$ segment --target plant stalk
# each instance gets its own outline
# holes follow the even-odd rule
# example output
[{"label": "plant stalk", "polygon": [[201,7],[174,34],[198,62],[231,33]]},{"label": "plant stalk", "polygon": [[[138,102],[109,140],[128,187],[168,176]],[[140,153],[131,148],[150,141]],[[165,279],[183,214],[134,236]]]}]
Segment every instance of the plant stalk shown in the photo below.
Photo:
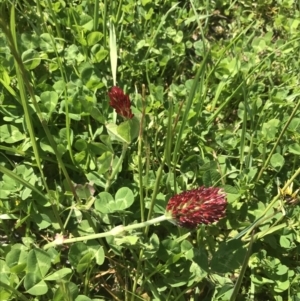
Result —
[{"label": "plant stalk", "polygon": [[67,244],[77,242],[84,241],[101,238],[104,237],[121,235],[119,234],[136,229],[141,228],[148,227],[156,223],[159,223],[166,220],[171,220],[173,219],[171,215],[166,214],[152,219],[144,222],[139,223],[126,226],[120,225],[115,227],[109,231],[101,233],[94,234],[66,239],[64,239],[62,235],[58,235],[53,242],[47,244],[42,248],[45,250],[58,245]]}]

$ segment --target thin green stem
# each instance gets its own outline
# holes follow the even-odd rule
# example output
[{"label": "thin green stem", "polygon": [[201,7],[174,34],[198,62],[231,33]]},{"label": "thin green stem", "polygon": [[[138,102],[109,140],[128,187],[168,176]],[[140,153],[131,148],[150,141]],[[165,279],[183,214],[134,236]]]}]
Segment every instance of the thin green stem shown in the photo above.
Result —
[{"label": "thin green stem", "polygon": [[199,84],[199,80],[200,76],[204,74],[206,63],[209,53],[208,51],[205,55],[201,64],[199,67],[195,77],[190,91],[189,94],[186,105],[184,109],[185,110],[182,119],[181,126],[180,126],[175,145],[173,153],[173,159],[172,157],[174,172],[178,161],[178,154],[180,154],[180,148],[183,134],[185,127],[186,129],[188,117],[190,113],[190,109],[191,109],[195,94]]},{"label": "thin green stem", "polygon": [[[44,181],[45,186],[47,191],[49,191],[45,180],[43,175],[43,171],[41,165],[39,157],[39,152],[36,143],[36,139],[32,125],[31,118],[29,112],[28,103],[24,97],[25,93],[24,84],[31,98],[33,104],[42,126],[46,134],[48,140],[55,153],[59,164],[62,170],[72,192],[75,198],[79,201],[76,193],[69,176],[58,151],[54,140],[47,125],[47,123],[44,119],[41,111],[36,99],[35,94],[31,85],[28,79],[29,77],[27,72],[18,52],[16,39],[15,24],[14,22],[15,18],[14,10],[14,6],[12,6],[11,11],[11,28],[14,30],[11,32],[6,23],[0,18],[0,26],[5,34],[8,42],[8,45],[15,60],[16,64],[16,68],[19,75],[18,77],[23,80],[19,80],[20,90],[21,97],[24,98],[22,102],[25,113],[25,117],[32,143],[33,148],[37,163]],[[63,231],[63,224],[59,215],[57,206],[52,202],[52,208],[62,231]]]},{"label": "thin green stem", "polygon": [[72,149],[71,132],[72,132],[71,127],[70,128],[71,122],[69,112],[69,106],[67,88],[67,76],[65,70],[65,69],[62,63],[61,58],[57,50],[56,44],[54,39],[52,35],[49,33],[53,48],[55,51],[57,61],[61,75],[62,78],[66,84],[64,86],[64,93],[65,103],[64,101],[65,107],[65,114],[66,120],[65,118],[66,124],[66,135],[68,146],[68,151],[73,164],[75,165],[75,162]]},{"label": "thin green stem", "polygon": [[240,144],[240,171],[241,173],[244,166],[244,157],[245,151],[244,153],[245,148],[246,138],[245,139],[246,135],[247,126],[246,128],[247,123],[248,113],[247,106],[248,108],[247,98],[245,94],[245,82],[243,81],[242,83],[244,84],[243,87],[242,91],[243,89],[244,109],[244,113],[243,118],[241,135]]},{"label": "thin green stem", "polygon": [[122,9],[123,0],[120,0],[119,3],[116,17],[115,21],[117,25],[119,23],[122,12],[123,12]]},{"label": "thin green stem", "polygon": [[235,301],[237,297],[240,290],[245,273],[248,266],[248,262],[251,255],[253,243],[255,240],[254,236],[254,232],[252,232],[252,234],[250,242],[248,246],[248,249],[244,259],[242,267],[237,280],[234,287],[232,294],[230,298],[230,301]]},{"label": "thin green stem", "polygon": [[[173,122],[172,118],[174,110],[173,102],[173,98],[171,97],[169,97],[168,102],[168,119],[167,132],[167,136],[165,150],[166,163],[168,167],[169,170],[167,182],[167,186],[169,189],[169,184],[171,180],[172,176],[172,166],[171,159],[172,151],[173,137],[172,133],[175,131],[176,123],[176,121],[173,125]],[[176,177],[174,177],[174,181],[176,181]],[[174,183],[174,187],[176,187],[175,185]],[[172,129],[172,127],[173,128],[173,132]],[[174,129],[173,126],[174,124]]]},{"label": "thin green stem", "polygon": [[[281,195],[279,192],[273,199],[264,211],[259,218],[254,221],[252,225],[245,229],[235,237],[233,239],[237,239],[243,236],[242,241],[246,241],[251,234],[253,230],[257,228],[265,221],[273,217],[278,212],[275,212],[270,215],[266,216],[267,212],[274,207],[275,203],[277,202]],[[300,173],[300,167],[286,183],[282,189],[284,192]]]},{"label": "thin green stem", "polygon": [[116,175],[119,171],[119,169],[124,160],[128,146],[128,144],[127,143],[123,143],[122,152],[120,157],[116,165],[108,179],[106,183],[105,190],[106,191],[108,191],[111,185],[112,180],[114,179]]},{"label": "thin green stem", "polygon": [[43,193],[33,185],[26,181],[18,175],[5,167],[0,165],[0,172],[6,175],[17,182],[28,188],[37,194],[40,198],[42,200],[46,203],[49,201],[45,194]]},{"label": "thin green stem", "polygon": [[142,159],[143,139],[143,129],[145,114],[146,109],[145,96],[145,87],[143,84],[142,95],[142,103],[143,107],[142,111],[142,115],[140,123],[139,135],[138,144],[138,164],[139,184],[140,205],[141,217],[141,222],[145,222],[145,213],[144,198],[144,194],[143,187],[144,189],[143,180],[143,166]]},{"label": "thin green stem", "polygon": [[50,13],[50,14],[53,19],[55,26],[56,32],[57,30],[57,36],[58,34],[59,38],[62,38],[62,34],[60,29],[60,25],[56,17],[56,15],[54,11],[53,10],[52,6],[52,2],[48,0],[47,1],[48,6]]},{"label": "thin green stem", "polygon": [[42,22],[43,31],[46,32],[47,32],[47,28],[45,23],[43,14],[40,2],[40,0],[37,0],[36,3],[37,5],[37,9],[39,17]]},{"label": "thin green stem", "polygon": [[[156,202],[156,197],[158,193],[160,185],[160,181],[162,176],[162,173],[165,162],[165,157],[164,157],[157,172],[156,180],[154,188],[150,205],[147,218],[148,221],[152,219],[151,218],[153,213],[154,206]],[[144,232],[145,237],[147,236],[149,229],[148,225],[147,227],[146,225]]]},{"label": "thin green stem", "polygon": [[68,215],[66,219],[64,224],[64,228],[66,228],[71,217],[74,210],[73,206],[72,209],[71,207]]},{"label": "thin green stem", "polygon": [[160,31],[162,26],[164,25],[167,18],[170,13],[175,10],[179,3],[175,3],[166,13],[161,19],[160,23],[159,24],[156,29],[155,33],[154,34],[150,40],[148,48],[146,53],[143,59],[143,61],[145,61],[147,60],[150,53],[150,51],[153,47],[155,40]]},{"label": "thin green stem", "polygon": [[[149,210],[148,213],[148,222],[149,222],[153,213],[153,211],[160,184],[161,176],[162,178],[162,173],[165,162],[165,156],[164,156],[157,172],[156,180],[152,197]],[[134,280],[133,287],[132,291],[135,292],[137,288],[138,281],[141,270],[143,260],[142,260],[144,252],[144,249],[141,249],[139,256],[139,260],[138,261]],[[145,238],[147,237],[149,230],[149,225],[146,226],[144,230],[144,234]],[[134,301],[135,298],[134,293],[131,297],[131,300]]]},{"label": "thin green stem", "polygon": [[106,49],[107,47],[108,49],[106,40],[107,34],[107,21],[108,23],[107,16],[107,9],[108,5],[107,0],[104,0],[103,17],[103,37],[104,45],[103,45]]},{"label": "thin green stem", "polygon": [[268,165],[270,161],[272,156],[276,149],[280,141],[287,129],[295,115],[298,110],[300,105],[300,101],[299,100],[297,104],[295,107],[286,123],[278,137],[273,147],[263,165],[257,177],[257,182],[260,179],[264,171]]},{"label": "thin green stem", "polygon": [[1,287],[8,291],[13,293],[14,295],[18,297],[18,300],[27,301],[31,301],[24,296],[24,295],[19,292],[14,288],[10,285],[7,284],[0,280],[0,283]]},{"label": "thin green stem", "polygon": [[94,9],[94,31],[97,31],[99,24],[99,0],[95,0]]},{"label": "thin green stem", "polygon": [[109,231],[102,233],[93,234],[85,236],[78,237],[67,239],[65,239],[60,235],[52,242],[45,245],[43,248],[45,250],[58,245],[66,244],[84,241],[101,238],[111,236],[116,236],[121,234],[127,231],[130,231],[141,228],[148,227],[151,225],[162,222],[166,220],[171,220],[173,219],[171,215],[164,215],[157,217],[145,222],[134,224],[126,226],[120,225],[115,227]]},{"label": "thin green stem", "polygon": [[112,20],[110,20],[109,29],[109,47],[110,57],[111,69],[113,81],[113,85],[116,86],[117,80],[117,65],[118,61],[117,56],[117,48],[116,33],[114,24]]}]

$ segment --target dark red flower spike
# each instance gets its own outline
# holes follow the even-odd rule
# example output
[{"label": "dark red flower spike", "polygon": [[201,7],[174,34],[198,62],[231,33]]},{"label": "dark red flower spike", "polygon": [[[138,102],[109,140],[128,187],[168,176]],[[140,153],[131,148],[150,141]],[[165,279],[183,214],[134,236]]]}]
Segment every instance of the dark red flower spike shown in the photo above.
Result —
[{"label": "dark red flower spike", "polygon": [[129,95],[125,94],[123,90],[120,88],[114,85],[108,93],[110,100],[109,104],[111,107],[115,109],[116,113],[123,117],[127,119],[131,119],[135,116],[132,114],[131,107],[131,102],[129,98]]},{"label": "dark red flower spike", "polygon": [[200,224],[209,224],[218,221],[226,215],[225,211],[226,211],[227,202],[225,193],[222,189],[215,187],[199,187],[199,188],[188,191],[183,192],[174,196],[170,198],[166,208],[167,212],[170,212],[177,225],[184,227],[192,229],[197,227]]}]

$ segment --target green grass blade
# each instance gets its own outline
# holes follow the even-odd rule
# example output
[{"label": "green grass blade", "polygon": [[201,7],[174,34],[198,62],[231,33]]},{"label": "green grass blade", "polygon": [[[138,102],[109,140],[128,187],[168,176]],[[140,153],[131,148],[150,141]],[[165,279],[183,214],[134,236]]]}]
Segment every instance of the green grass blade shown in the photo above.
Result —
[{"label": "green grass blade", "polygon": [[169,14],[175,10],[179,3],[176,3],[171,7],[161,19],[161,20],[154,33],[149,43],[149,46],[146,53],[144,57],[144,60],[148,60],[147,59],[150,53],[150,51],[153,46],[155,40],[160,31],[160,30],[164,24]]},{"label": "green grass blade", "polygon": [[[285,124],[276,141],[273,146],[273,147],[263,165],[261,168],[257,177],[257,182],[260,179],[264,171],[268,165],[271,159],[271,158],[275,151],[279,143],[291,122],[294,117],[299,109],[300,104],[300,100],[299,100],[296,105],[291,114],[289,118]],[[300,95],[299,93],[298,97]]]},{"label": "green grass blade", "polygon": [[39,190],[34,186],[29,183],[13,172],[5,167],[0,165],[0,172],[7,175],[8,176],[12,179],[18,182],[24,186],[30,189],[40,196],[47,204],[49,201],[45,194]]},{"label": "green grass blade", "polygon": [[110,30],[110,38],[109,36],[110,44],[110,55],[111,69],[113,81],[113,85],[116,86],[117,79],[116,81],[117,75],[117,46],[115,28],[113,23],[111,19],[109,28]]},{"label": "green grass blade", "polygon": [[250,242],[248,246],[248,249],[244,259],[243,264],[240,271],[239,276],[235,284],[234,289],[230,298],[230,301],[235,301],[241,288],[243,279],[247,268],[248,266],[248,262],[252,252],[252,247],[254,240],[254,234],[252,231],[252,234]]},{"label": "green grass blade", "polygon": [[98,30],[99,22],[99,0],[95,0],[94,7],[94,31],[97,31]]},{"label": "green grass blade", "polygon": [[198,69],[197,73],[194,79],[193,78],[193,83],[185,106],[183,115],[180,128],[179,129],[174,149],[173,156],[173,167],[175,168],[177,163],[180,151],[180,144],[181,146],[183,132],[187,125],[188,116],[193,102],[194,97],[198,88],[200,76],[204,76],[205,69],[207,58],[208,60],[209,52],[207,52],[201,64]]}]

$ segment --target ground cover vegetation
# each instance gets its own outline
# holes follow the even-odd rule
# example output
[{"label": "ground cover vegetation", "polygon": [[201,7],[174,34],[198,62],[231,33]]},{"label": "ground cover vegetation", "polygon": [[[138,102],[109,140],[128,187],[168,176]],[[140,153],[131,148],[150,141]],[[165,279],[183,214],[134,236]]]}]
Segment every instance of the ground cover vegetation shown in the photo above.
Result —
[{"label": "ground cover vegetation", "polygon": [[300,300],[300,207],[298,201],[300,150],[299,77],[300,3],[292,0],[221,0],[217,1],[199,0],[178,1],[164,0],[73,0],[0,0],[0,300],[53,300],[57,301],[144,300],[256,300],[273,301]]}]

